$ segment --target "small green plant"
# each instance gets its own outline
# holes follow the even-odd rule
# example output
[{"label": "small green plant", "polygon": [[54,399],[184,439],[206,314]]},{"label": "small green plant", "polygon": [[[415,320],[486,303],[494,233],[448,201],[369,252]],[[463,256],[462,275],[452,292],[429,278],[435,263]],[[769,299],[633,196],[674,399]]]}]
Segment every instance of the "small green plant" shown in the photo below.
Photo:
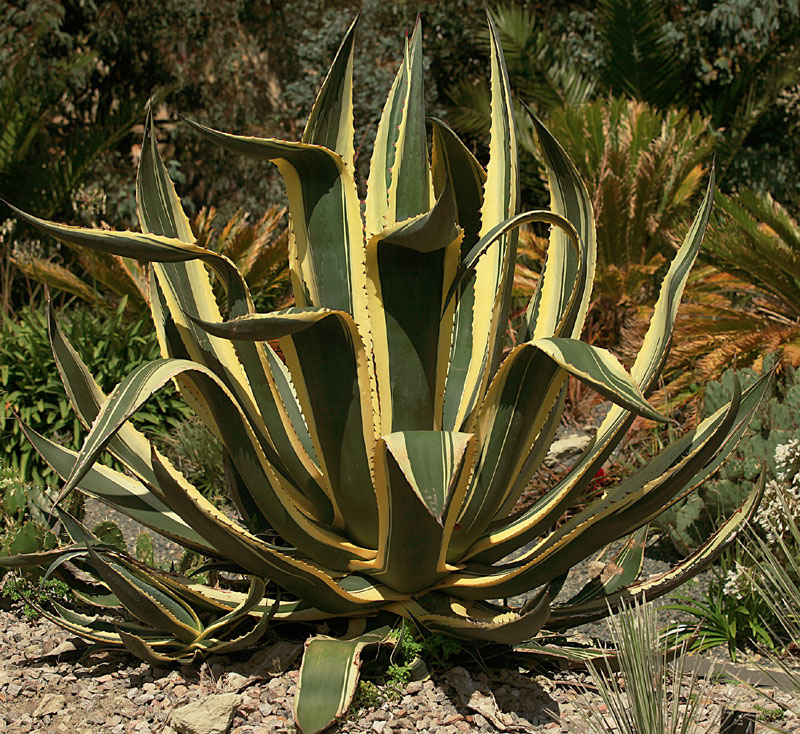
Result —
[{"label": "small green plant", "polygon": [[379,660],[374,664],[366,664],[362,673],[363,680],[359,683],[354,699],[355,710],[377,706],[401,696],[406,685],[413,680],[419,680],[443,672],[452,666],[454,658],[465,653],[464,645],[458,640],[439,633],[424,634],[411,623],[407,622],[387,635],[390,644],[384,650],[390,650],[388,666]]},{"label": "small green plant", "polygon": [[[55,547],[58,543],[58,525],[49,513],[55,493],[51,490],[23,481],[14,469],[5,465],[0,457],[0,556],[6,556],[39,551]],[[80,496],[71,501],[73,511],[80,510]]]},{"label": "small green plant", "polygon": [[762,596],[755,591],[749,581],[749,573],[742,563],[742,553],[737,549],[729,549],[721,559],[702,599],[696,599],[686,596],[677,597],[677,602],[668,605],[669,609],[687,613],[696,619],[696,623],[682,623],[671,627],[672,632],[679,635],[681,639],[692,640],[691,649],[698,652],[725,645],[732,661],[736,662],[737,650],[759,645],[772,649],[774,645],[769,627],[764,621],[765,616],[769,616],[769,608]]},{"label": "small green plant", "polygon": [[62,603],[68,600],[71,595],[69,586],[60,580],[52,578],[38,580],[34,582],[22,575],[9,575],[4,581],[0,593],[5,598],[13,602],[22,602],[22,612],[29,619],[34,620],[40,617],[40,608],[46,602],[56,601]]},{"label": "small green plant", "polygon": [[781,720],[785,714],[785,710],[779,707],[772,708],[770,707],[757,704],[753,704],[753,708],[758,712],[758,720],[767,723],[773,723]]},{"label": "small green plant", "polygon": [[[685,645],[670,649],[671,644],[676,642],[674,637],[660,635],[658,631],[658,614],[653,604],[641,599],[630,605],[626,603],[620,613],[608,619],[608,626],[617,651],[621,677],[621,682],[606,659],[604,667],[598,667],[592,662],[587,663],[591,679],[607,711],[600,710],[595,698],[584,695],[589,705],[578,707],[581,719],[575,722],[583,732],[594,734],[606,734],[610,731],[608,717],[613,722],[612,729],[623,734],[687,734],[694,732],[702,697],[696,672],[685,677]],[[669,663],[673,657],[678,659],[670,670]]]},{"label": "small green plant", "polygon": [[177,426],[171,434],[162,438],[159,444],[178,470],[206,497],[213,500],[219,500],[225,495],[225,484],[222,442],[195,416],[191,416],[188,420]]}]

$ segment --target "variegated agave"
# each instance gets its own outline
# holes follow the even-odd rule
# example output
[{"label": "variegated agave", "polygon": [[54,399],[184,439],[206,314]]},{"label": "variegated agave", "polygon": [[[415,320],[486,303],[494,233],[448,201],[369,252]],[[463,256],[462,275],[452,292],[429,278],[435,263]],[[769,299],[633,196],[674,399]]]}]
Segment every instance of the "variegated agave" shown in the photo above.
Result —
[{"label": "variegated agave", "polygon": [[[321,730],[350,703],[360,647],[384,637],[366,626],[379,610],[412,620],[420,627],[474,640],[516,644],[521,651],[552,652],[540,629],[560,630],[605,615],[609,604],[646,591],[649,599],[668,591],[712,559],[758,502],[759,492],[695,555],[663,577],[638,581],[646,524],[712,473],[742,433],[767,384],[763,380],[664,450],[661,455],[560,524],[556,522],[575,506],[637,415],[660,419],[645,399],[665,362],[677,306],[709,216],[713,183],[663,282],[652,323],[630,373],[609,353],[578,341],[589,302],[595,263],[593,211],[585,187],[560,146],[538,121],[534,121],[549,174],[552,210],[519,213],[518,170],[514,121],[502,53],[490,18],[492,118],[489,164],[485,171],[445,124],[434,119],[432,158],[429,163],[424,112],[420,27],[410,39],[378,127],[363,213],[353,174],[352,63],[354,22],[324,83],[300,142],[237,136],[190,123],[198,132],[232,152],[276,163],[286,182],[291,214],[290,261],[296,308],[256,315],[245,281],[227,258],[197,246],[161,158],[148,119],[137,182],[140,233],[77,229],[19,214],[60,240],[149,262],[152,312],[164,358],[138,369],[106,397],[50,317],[52,345],[75,411],[91,430],[77,455],[24,428],[36,447],[66,480],[62,495],[76,488],[252,580],[250,593],[221,590],[149,568],[73,529],[74,547],[7,563],[53,562],[69,578],[69,567],[93,568],[97,587],[79,590],[89,601],[104,589],[109,604],[125,607],[132,617],[121,626],[59,609],[54,619],[77,634],[126,647],[149,660],[181,659],[257,638],[265,614],[276,620],[314,620],[340,616],[353,618],[362,631],[343,641],[315,637],[307,646],[295,714],[304,731]],[[237,514],[229,516],[206,500],[126,421],[151,394],[174,379],[188,402],[225,444],[228,494]],[[565,385],[570,375],[599,391],[613,403],[586,452],[549,492],[523,512],[510,512],[549,449],[564,407]],[[502,359],[518,226],[535,220],[552,225],[544,272],[531,299],[521,342]],[[605,571],[569,600],[555,598],[573,565],[627,536]],[[107,449],[130,470],[124,475],[94,462]],[[281,598],[263,597],[263,579],[280,588]],[[218,308],[211,276],[224,288],[224,307]],[[497,601],[531,592],[518,607]],[[269,344],[277,339],[283,359]]]}]

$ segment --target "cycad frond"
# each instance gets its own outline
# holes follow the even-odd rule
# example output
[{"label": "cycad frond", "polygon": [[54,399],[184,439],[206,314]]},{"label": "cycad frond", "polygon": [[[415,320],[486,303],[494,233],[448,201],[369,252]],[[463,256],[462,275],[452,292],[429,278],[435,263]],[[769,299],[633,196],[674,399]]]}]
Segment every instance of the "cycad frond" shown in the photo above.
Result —
[{"label": "cycad frond", "polygon": [[665,7],[663,0],[603,0],[599,3],[600,17],[599,30],[604,43],[604,65],[600,78],[612,93],[648,102],[662,108],[682,103],[686,97],[681,82],[681,74],[675,53],[664,33]]}]

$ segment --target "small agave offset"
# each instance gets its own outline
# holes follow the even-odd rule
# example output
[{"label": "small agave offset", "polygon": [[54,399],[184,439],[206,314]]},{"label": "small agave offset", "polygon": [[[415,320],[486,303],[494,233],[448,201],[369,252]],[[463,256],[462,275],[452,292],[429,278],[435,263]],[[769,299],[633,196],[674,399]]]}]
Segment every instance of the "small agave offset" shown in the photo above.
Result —
[{"label": "small agave offset", "polygon": [[[714,559],[756,507],[761,489],[696,553],[667,574],[638,581],[648,522],[711,475],[743,433],[768,384],[766,377],[668,447],[658,457],[586,505],[585,492],[637,415],[664,421],[645,400],[665,363],[678,304],[712,207],[713,175],[699,212],[665,277],[649,331],[630,373],[608,352],[578,340],[589,304],[595,264],[595,234],[591,201],[571,161],[542,124],[533,119],[547,166],[552,208],[520,214],[517,151],[511,97],[502,52],[490,17],[492,114],[489,162],[486,171],[444,123],[432,120],[432,156],[428,156],[420,24],[405,45],[404,60],[389,93],[376,137],[363,212],[354,177],[352,64],[355,24],[350,28],[327,76],[300,142],[231,135],[191,122],[196,131],[228,151],[275,163],[286,181],[291,217],[290,264],[296,307],[266,314],[255,314],[246,284],[230,260],[197,245],[157,149],[152,123],[148,118],[136,186],[141,233],[72,228],[17,212],[46,233],[64,241],[149,262],[150,294],[162,358],[134,371],[106,397],[49,313],[53,351],[75,411],[90,431],[77,455],[23,426],[27,436],[65,481],[61,495],[77,488],[242,577],[242,591],[217,588],[149,567],[103,543],[63,514],[75,544],[59,550],[6,560],[7,565],[49,564],[101,613],[94,617],[59,607],[50,616],[69,631],[161,664],[252,645],[277,622],[346,617],[354,621],[345,640],[317,636],[307,642],[295,712],[302,731],[320,731],[345,711],[356,687],[360,649],[387,637],[386,617],[411,619],[418,628],[470,640],[511,644],[520,652],[554,654],[550,634],[603,616],[623,599],[644,594],[651,599],[672,589]],[[190,405],[224,444],[230,515],[210,503],[127,421],[154,392],[173,379]],[[562,413],[570,375],[597,390],[613,404],[584,454],[543,497],[522,512],[511,510],[548,452]],[[502,357],[519,225],[530,222],[550,223],[549,251],[517,345]],[[625,537],[605,569],[571,599],[557,596],[565,577],[576,563]],[[106,450],[129,469],[125,474],[94,462]],[[529,599],[519,607],[498,602],[523,594]],[[225,293],[219,309],[214,278]]]}]

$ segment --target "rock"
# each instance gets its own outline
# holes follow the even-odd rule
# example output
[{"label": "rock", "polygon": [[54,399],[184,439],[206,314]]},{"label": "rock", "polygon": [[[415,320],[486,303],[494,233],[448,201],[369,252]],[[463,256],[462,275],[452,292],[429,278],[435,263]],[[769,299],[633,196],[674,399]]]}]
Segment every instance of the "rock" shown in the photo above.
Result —
[{"label": "rock", "polygon": [[577,456],[588,444],[591,440],[590,436],[586,434],[574,434],[553,442],[545,459],[546,466],[554,466],[570,458]]},{"label": "rock", "polygon": [[230,672],[225,674],[221,682],[221,689],[226,692],[238,693],[249,686],[254,682],[254,679],[249,677],[244,676],[236,672]]},{"label": "rock", "polygon": [[81,654],[86,648],[86,644],[77,638],[63,641],[53,648],[48,650],[46,644],[44,653],[38,657],[38,661],[61,658],[61,656],[73,657],[77,654]]},{"label": "rock", "polygon": [[173,711],[170,718],[169,725],[179,734],[226,734],[229,730],[240,699],[239,695],[232,693],[225,693],[203,697]]},{"label": "rock", "polygon": [[485,675],[483,681],[477,682],[472,679],[468,671],[457,665],[446,673],[446,680],[456,691],[463,705],[475,712],[474,721],[479,728],[487,727],[487,720],[497,730],[502,732],[512,730],[533,731],[533,727],[523,720],[515,721],[511,715],[500,710],[493,694],[486,684]]},{"label": "rock", "polygon": [[53,715],[62,711],[66,706],[66,698],[62,695],[49,693],[43,695],[33,715],[38,718],[47,715]]},{"label": "rock", "polygon": [[301,654],[303,649],[303,645],[286,641],[279,641],[254,654],[248,663],[254,675],[269,676],[277,676],[286,670]]}]

